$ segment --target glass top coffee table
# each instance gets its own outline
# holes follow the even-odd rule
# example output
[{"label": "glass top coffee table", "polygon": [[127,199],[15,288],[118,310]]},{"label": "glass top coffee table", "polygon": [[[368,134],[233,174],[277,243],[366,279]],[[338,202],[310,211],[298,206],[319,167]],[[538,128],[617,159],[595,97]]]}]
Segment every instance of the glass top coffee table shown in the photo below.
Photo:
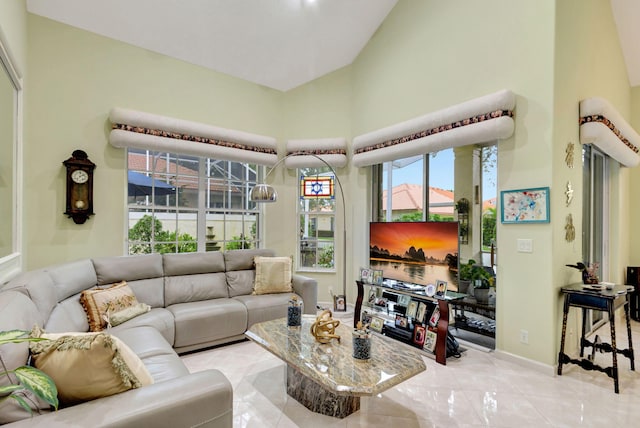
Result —
[{"label": "glass top coffee table", "polygon": [[335,332],[342,337],[339,343],[336,339],[327,344],[318,343],[309,331],[316,317],[310,316],[303,316],[301,328],[292,329],[287,327],[285,318],[254,324],[244,335],[287,363],[287,393],[306,407],[315,412],[336,417],[343,418],[360,409],[360,396],[372,396],[382,392],[427,369],[420,353],[409,346],[383,336],[374,334],[372,338],[371,353],[372,358],[368,360],[359,360],[352,357],[352,328],[341,323]]}]

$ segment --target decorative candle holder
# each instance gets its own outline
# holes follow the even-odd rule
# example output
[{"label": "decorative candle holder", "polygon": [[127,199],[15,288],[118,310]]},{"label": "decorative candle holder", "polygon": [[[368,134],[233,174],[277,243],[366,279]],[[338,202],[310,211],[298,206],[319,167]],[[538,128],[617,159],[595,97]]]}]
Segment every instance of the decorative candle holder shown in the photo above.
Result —
[{"label": "decorative candle holder", "polygon": [[292,296],[289,302],[287,313],[287,327],[301,327],[301,322],[303,305],[303,301],[295,295]]},{"label": "decorative candle holder", "polygon": [[371,334],[367,327],[363,325],[361,321],[359,321],[356,328],[353,333],[353,358],[361,360],[367,360],[371,358]]}]

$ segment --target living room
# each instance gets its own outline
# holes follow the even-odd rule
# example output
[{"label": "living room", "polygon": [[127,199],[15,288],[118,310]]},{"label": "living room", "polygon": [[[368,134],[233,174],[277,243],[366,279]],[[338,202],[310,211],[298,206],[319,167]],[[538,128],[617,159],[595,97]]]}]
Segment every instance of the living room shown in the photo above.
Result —
[{"label": "living room", "polygon": [[[287,139],[343,137],[350,143],[357,136],[506,89],[516,94],[514,135],[498,142],[497,190],[550,187],[550,222],[513,225],[498,222],[496,355],[552,374],[557,360],[562,322],[562,286],[581,281],[577,272],[564,266],[584,259],[582,235],[584,185],[580,157],[579,102],[593,96],[607,99],[635,129],[640,129],[640,88],[630,84],[610,2],[601,0],[524,2],[498,1],[475,3],[400,0],[352,63],[295,88],[281,91],[140,48],[28,12],[26,0],[11,0],[0,3],[0,27],[22,79],[22,128],[18,129],[16,205],[14,240],[8,259],[3,259],[0,283],[21,272],[84,258],[123,255],[127,250],[127,152],[109,144],[109,112],[116,106],[275,138],[282,153]],[[344,206],[346,223],[346,254],[339,252],[342,244],[338,235],[335,272],[304,272],[318,281],[318,301],[331,301],[330,290],[340,290],[343,268],[347,278],[347,302],[354,304],[359,268],[368,264],[368,225],[372,218],[372,168],[348,165],[337,169],[348,203]],[[636,239],[640,231],[632,218],[640,203],[631,193],[640,178],[638,169],[612,165],[608,212],[610,227],[608,274],[601,279],[623,285],[627,266],[640,265]],[[280,255],[297,254],[298,235],[296,205],[298,178],[295,170],[279,169],[272,174],[272,183],[279,191],[279,203],[264,207],[261,241]],[[65,216],[65,171],[62,163],[76,149],[84,150],[96,165],[94,181],[94,216],[79,226]],[[568,346],[576,351],[580,321],[576,315],[568,321],[573,335]],[[572,214],[577,237],[569,243],[565,238],[566,215]],[[567,143],[576,145],[574,169],[565,165]],[[519,252],[516,245],[521,238],[533,242],[533,252]],[[566,207],[566,184],[571,181],[575,197],[570,207]],[[520,340],[522,330],[529,332],[527,343]]]}]

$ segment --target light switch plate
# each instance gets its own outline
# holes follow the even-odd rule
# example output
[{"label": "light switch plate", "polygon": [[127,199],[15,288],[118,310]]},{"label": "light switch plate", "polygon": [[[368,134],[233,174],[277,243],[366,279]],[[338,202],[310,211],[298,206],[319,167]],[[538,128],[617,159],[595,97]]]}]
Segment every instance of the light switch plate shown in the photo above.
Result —
[{"label": "light switch plate", "polygon": [[533,243],[532,239],[517,239],[517,251],[519,252],[528,253],[532,253],[533,251]]}]

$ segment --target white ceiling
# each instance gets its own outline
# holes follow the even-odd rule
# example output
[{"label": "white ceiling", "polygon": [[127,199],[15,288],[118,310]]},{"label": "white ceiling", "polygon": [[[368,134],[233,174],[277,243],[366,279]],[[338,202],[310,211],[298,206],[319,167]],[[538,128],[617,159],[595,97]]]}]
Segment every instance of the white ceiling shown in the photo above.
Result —
[{"label": "white ceiling", "polygon": [[26,0],[29,12],[140,47],[276,89],[286,91],[350,64],[369,40],[398,0]]},{"label": "white ceiling", "polygon": [[628,72],[629,82],[631,86],[636,86],[640,85],[640,1],[636,0],[611,0],[612,9],[618,32],[622,49]]},{"label": "white ceiling", "polygon": [[[398,0],[27,0],[28,11],[61,22],[137,46],[282,91],[289,90],[349,64],[355,59]],[[640,86],[640,0],[610,0],[619,35],[631,86]]]}]

